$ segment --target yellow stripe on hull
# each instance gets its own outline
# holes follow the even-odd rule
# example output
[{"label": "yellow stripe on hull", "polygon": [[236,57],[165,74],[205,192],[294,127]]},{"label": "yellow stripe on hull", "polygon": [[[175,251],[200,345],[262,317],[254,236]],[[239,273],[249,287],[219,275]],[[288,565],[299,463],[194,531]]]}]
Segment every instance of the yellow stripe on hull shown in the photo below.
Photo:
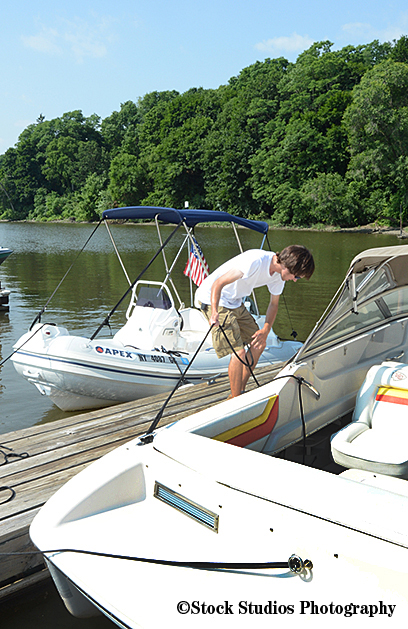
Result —
[{"label": "yellow stripe on hull", "polygon": [[[278,408],[278,394],[270,398],[266,404],[262,414],[242,424],[236,426],[213,437],[213,439],[223,442],[233,443],[235,445],[247,445],[271,432],[277,420]],[[254,438],[251,441],[250,432]],[[262,431],[262,427],[266,428]],[[261,433],[259,429],[263,432]]]}]

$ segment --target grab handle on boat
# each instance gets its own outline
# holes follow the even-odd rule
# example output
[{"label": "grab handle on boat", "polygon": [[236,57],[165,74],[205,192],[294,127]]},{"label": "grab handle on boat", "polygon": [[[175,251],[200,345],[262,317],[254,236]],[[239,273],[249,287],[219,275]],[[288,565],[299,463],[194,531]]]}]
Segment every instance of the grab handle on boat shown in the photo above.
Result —
[{"label": "grab handle on boat", "polygon": [[386,357],[385,361],[394,361],[394,362],[404,357],[404,350],[398,354],[394,356],[390,357]]},{"label": "grab handle on boat", "polygon": [[303,377],[299,377],[299,381],[313,392],[316,398],[316,399],[320,399],[320,394],[317,390],[310,382],[306,381]]}]

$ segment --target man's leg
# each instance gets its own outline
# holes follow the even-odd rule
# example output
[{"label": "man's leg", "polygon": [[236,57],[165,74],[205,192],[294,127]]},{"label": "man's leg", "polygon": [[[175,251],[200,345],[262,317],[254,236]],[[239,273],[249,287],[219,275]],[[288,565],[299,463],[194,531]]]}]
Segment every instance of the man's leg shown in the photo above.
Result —
[{"label": "man's leg", "polygon": [[241,392],[244,392],[251,373],[255,368],[264,348],[260,348],[259,350],[255,350],[250,346],[245,356],[245,361],[249,364],[250,368],[243,366],[243,372],[241,384]]},{"label": "man's leg", "polygon": [[241,349],[236,352],[239,358],[233,353],[231,355],[228,372],[230,384],[231,392],[231,397],[235,397],[241,394],[243,387],[244,366],[241,361],[245,361],[245,349]]},{"label": "man's leg", "polygon": [[236,313],[237,320],[240,330],[240,335],[244,345],[249,346],[247,352],[243,354],[242,374],[241,385],[241,393],[244,392],[246,386],[252,370],[254,370],[261,355],[266,345],[266,341],[263,347],[259,347],[259,340],[255,349],[253,346],[254,338],[254,334],[259,331],[258,325],[252,316],[243,305]]}]

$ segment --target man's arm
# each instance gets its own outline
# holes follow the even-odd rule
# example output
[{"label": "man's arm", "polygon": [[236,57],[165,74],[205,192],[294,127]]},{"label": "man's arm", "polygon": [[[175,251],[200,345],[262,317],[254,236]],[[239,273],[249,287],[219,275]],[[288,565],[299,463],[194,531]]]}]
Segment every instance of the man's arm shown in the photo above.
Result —
[{"label": "man's arm", "polygon": [[268,307],[266,314],[265,321],[263,328],[257,331],[253,336],[252,345],[254,349],[260,348],[265,346],[267,337],[272,327],[277,315],[279,303],[279,295],[271,295],[270,301]]},{"label": "man's arm", "polygon": [[232,269],[227,272],[218,278],[213,284],[211,290],[211,316],[209,320],[210,324],[219,325],[218,311],[218,307],[220,299],[222,289],[229,284],[234,282],[243,277],[243,272],[237,269]]}]

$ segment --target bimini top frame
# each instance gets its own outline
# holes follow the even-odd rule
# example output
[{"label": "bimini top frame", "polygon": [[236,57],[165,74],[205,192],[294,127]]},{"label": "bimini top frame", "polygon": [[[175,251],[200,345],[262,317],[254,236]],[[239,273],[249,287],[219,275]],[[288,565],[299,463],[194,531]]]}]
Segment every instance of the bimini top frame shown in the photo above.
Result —
[{"label": "bimini top frame", "polygon": [[196,209],[177,209],[160,207],[140,206],[126,207],[105,210],[102,215],[102,219],[121,220],[153,220],[157,219],[165,223],[178,224],[183,222],[189,227],[193,227],[199,223],[210,222],[225,222],[234,223],[241,226],[246,227],[259,233],[266,234],[268,230],[268,225],[266,222],[242,218],[223,211]]},{"label": "bimini top frame", "polygon": [[[107,219],[114,220],[150,220],[155,222],[159,238],[166,271],[166,277],[163,283],[170,281],[181,308],[185,308],[171,277],[171,272],[185,244],[188,239],[204,269],[204,262],[201,251],[192,233],[195,226],[200,223],[210,223],[218,222],[231,224],[235,234],[240,251],[242,252],[243,248],[236,227],[237,225],[247,228],[263,235],[262,243],[260,247],[262,250],[269,227],[267,222],[243,218],[223,211],[196,209],[179,209],[151,206],[135,206],[110,209],[103,212],[102,217],[108,229],[109,234],[118,256],[120,262],[130,285],[131,284],[119,255],[108,226]],[[168,265],[163,247],[163,242],[159,226],[159,222],[166,224],[184,225],[187,235],[179,250],[170,269]],[[190,279],[190,295],[191,305],[193,305],[193,297],[192,284]],[[258,313],[258,308],[254,294],[253,295],[254,306]]]}]

